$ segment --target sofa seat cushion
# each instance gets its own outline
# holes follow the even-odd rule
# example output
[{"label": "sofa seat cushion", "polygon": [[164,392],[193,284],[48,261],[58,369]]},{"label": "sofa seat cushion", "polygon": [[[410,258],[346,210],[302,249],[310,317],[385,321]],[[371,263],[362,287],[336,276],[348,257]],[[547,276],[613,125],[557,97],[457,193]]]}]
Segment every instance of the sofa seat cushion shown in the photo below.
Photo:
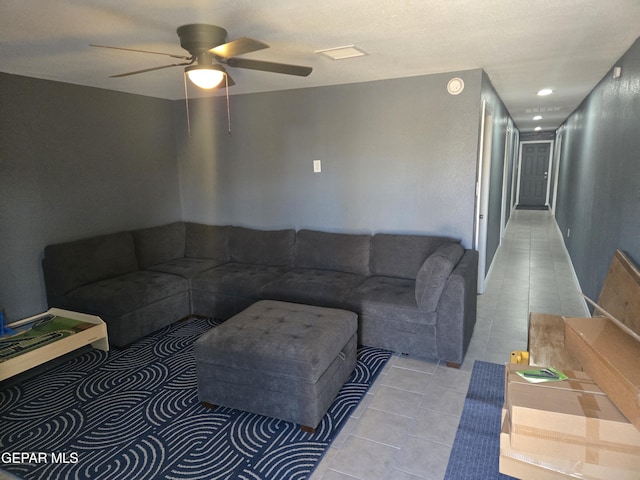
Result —
[{"label": "sofa seat cushion", "polygon": [[286,273],[274,281],[268,284],[262,289],[261,295],[263,299],[280,300],[326,307],[342,308],[346,305],[345,301],[351,291],[366,279],[364,275],[327,270],[296,268]]},{"label": "sofa seat cushion", "polygon": [[353,310],[361,314],[391,319],[395,321],[404,321],[430,325],[435,325],[437,315],[428,315],[418,309],[415,297],[415,281],[409,279],[381,276],[375,276],[367,279],[354,290],[348,298],[348,302]]},{"label": "sofa seat cushion", "polygon": [[230,262],[198,275],[192,279],[192,289],[209,292],[212,294],[222,294],[238,296],[259,298],[259,293],[263,286],[279,277],[286,271],[285,267],[258,265]]},{"label": "sofa seat cushion", "polygon": [[187,280],[179,276],[158,272],[142,270],[103,280],[74,289],[62,298],[65,307],[91,313],[96,312],[106,317],[113,317],[120,316],[163,300],[168,297],[188,291],[189,287]]},{"label": "sofa seat cushion", "polygon": [[148,270],[167,273],[180,276],[184,278],[190,279],[201,273],[219,266],[226,262],[219,260],[200,258],[180,258],[149,267]]}]

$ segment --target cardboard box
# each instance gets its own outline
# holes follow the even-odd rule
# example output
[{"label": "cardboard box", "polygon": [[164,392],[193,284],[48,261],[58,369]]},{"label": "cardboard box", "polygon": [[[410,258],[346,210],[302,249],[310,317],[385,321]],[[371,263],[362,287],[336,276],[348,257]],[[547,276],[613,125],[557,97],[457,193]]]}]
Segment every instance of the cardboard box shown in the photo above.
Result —
[{"label": "cardboard box", "polygon": [[605,394],[558,388],[546,388],[536,384],[510,382],[507,386],[507,394],[505,404],[509,420],[510,442],[511,449],[532,455],[565,459],[597,465],[627,469],[640,470],[640,433],[620,412]]},{"label": "cardboard box", "polygon": [[555,456],[546,456],[513,449],[509,427],[510,420],[507,413],[503,421],[500,437],[500,448],[499,469],[501,473],[525,480],[554,480],[568,478],[576,478],[600,480],[637,480],[639,476],[637,469],[622,468],[618,466],[606,466]]},{"label": "cardboard box", "polygon": [[535,461],[528,461],[530,456],[519,454],[512,449],[510,445],[509,421],[508,414],[503,409],[503,418],[502,427],[500,435],[500,445],[499,472],[522,480],[555,480],[565,478],[571,478],[569,476],[551,469],[543,468],[535,464]]},{"label": "cardboard box", "polygon": [[607,318],[601,317],[591,318],[567,318],[565,322],[565,346],[581,363],[585,371],[598,385],[636,428],[640,430],[640,343],[632,337],[623,331]]}]

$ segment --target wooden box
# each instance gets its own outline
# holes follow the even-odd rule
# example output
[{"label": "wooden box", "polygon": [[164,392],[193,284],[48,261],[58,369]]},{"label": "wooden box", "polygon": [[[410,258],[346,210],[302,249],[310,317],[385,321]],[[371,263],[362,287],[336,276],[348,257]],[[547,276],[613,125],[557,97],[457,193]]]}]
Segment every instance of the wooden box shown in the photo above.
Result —
[{"label": "wooden box", "polygon": [[568,351],[581,362],[585,371],[598,385],[636,428],[640,429],[640,343],[607,318],[601,317],[592,318],[565,318],[565,345]]},{"label": "wooden box", "polygon": [[576,371],[582,370],[580,363],[566,350],[564,342],[564,320],[562,316],[544,313],[539,313],[531,312],[529,316],[528,337],[529,364],[534,366],[553,367],[561,370],[568,369]]}]

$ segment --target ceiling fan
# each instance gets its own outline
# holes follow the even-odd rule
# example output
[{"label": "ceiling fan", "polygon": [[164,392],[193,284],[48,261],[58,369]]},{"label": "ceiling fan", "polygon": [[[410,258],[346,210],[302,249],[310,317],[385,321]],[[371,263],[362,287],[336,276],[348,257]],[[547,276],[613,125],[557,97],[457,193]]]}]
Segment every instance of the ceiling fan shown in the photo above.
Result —
[{"label": "ceiling fan", "polygon": [[236,84],[227,73],[223,65],[236,68],[241,68],[299,76],[308,76],[312,71],[311,67],[270,62],[258,60],[237,58],[238,56],[270,47],[266,43],[247,37],[243,37],[226,43],[227,32],[223,27],[205,24],[188,24],[178,27],[177,31],[181,47],[189,52],[189,56],[119,47],[92,44],[92,47],[105,48],[168,56],[186,61],[109,76],[111,78],[123,77],[178,66],[185,66],[185,74],[196,85],[205,89],[212,89],[222,86],[222,80],[226,75],[226,85],[230,86]]}]

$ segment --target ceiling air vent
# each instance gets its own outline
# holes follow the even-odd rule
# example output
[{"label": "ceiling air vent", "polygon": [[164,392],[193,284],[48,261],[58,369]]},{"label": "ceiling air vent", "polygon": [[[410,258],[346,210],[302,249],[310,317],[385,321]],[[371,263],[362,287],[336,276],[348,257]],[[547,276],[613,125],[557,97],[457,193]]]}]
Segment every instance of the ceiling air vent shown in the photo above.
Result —
[{"label": "ceiling air vent", "polygon": [[327,57],[333,60],[339,60],[358,57],[367,55],[368,54],[357,47],[353,45],[345,46],[315,51],[314,53],[322,55]]}]

